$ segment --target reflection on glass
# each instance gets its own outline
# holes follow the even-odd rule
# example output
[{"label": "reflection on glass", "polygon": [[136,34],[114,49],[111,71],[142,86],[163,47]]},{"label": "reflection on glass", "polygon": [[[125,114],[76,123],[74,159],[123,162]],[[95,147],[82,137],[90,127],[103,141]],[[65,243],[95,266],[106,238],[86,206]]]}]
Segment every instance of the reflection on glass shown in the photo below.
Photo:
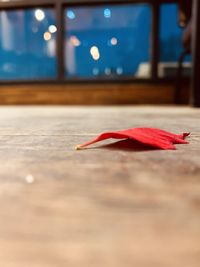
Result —
[{"label": "reflection on glass", "polygon": [[151,11],[149,6],[145,4],[137,4],[126,5],[114,5],[99,7],[78,7],[70,8],[65,11],[65,63],[66,77],[86,77],[90,78],[101,77],[118,77],[122,75],[129,76],[149,77],[149,62],[151,23]]},{"label": "reflection on glass", "polygon": [[0,80],[26,79],[37,79],[56,78],[56,29],[54,11],[50,9],[30,9],[32,10],[0,11],[0,59],[1,57],[0,66]]},{"label": "reflection on glass", "polygon": [[[177,63],[181,53],[183,52],[182,39],[183,30],[178,24],[178,8],[176,4],[162,4],[160,10],[161,19],[160,26],[160,52],[159,75],[161,77],[172,76],[176,75],[177,71]],[[185,57],[184,66],[184,74],[189,75],[191,70],[191,57]]]}]

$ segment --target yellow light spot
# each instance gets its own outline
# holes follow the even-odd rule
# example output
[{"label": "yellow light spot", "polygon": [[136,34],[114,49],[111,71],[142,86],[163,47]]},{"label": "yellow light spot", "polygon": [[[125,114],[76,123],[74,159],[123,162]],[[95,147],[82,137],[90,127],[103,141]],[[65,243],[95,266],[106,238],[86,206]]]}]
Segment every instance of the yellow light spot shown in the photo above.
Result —
[{"label": "yellow light spot", "polygon": [[90,53],[93,59],[95,60],[99,60],[100,56],[100,55],[98,47],[94,46],[92,46],[90,50]]},{"label": "yellow light spot", "polygon": [[51,38],[51,33],[47,32],[45,32],[44,35],[44,39],[45,41],[49,41]]}]

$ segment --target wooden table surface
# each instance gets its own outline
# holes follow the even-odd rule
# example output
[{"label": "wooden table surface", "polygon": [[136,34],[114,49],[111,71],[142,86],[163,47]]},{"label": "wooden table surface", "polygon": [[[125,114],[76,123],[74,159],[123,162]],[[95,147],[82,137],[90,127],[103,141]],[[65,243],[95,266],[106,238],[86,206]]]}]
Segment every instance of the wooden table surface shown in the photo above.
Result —
[{"label": "wooden table surface", "polygon": [[[181,108],[173,107],[0,107],[0,267],[147,267],[200,267],[200,110],[185,107]],[[178,133],[190,130],[189,145],[178,145],[176,151],[143,151],[122,143],[108,145],[81,151],[74,151],[74,146],[88,140],[102,131],[115,130],[141,126],[158,127]]]}]

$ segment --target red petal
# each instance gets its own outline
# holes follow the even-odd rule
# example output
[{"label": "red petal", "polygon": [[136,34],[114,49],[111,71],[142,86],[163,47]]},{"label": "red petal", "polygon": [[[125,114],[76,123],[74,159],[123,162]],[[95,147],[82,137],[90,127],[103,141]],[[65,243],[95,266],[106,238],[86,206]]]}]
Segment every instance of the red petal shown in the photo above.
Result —
[{"label": "red petal", "polygon": [[95,139],[81,145],[77,146],[77,149],[80,149],[100,141],[112,138],[115,139],[130,139],[135,140],[143,144],[162,149],[175,149],[174,143],[175,144],[188,144],[188,142],[184,140],[189,134],[189,133],[178,134],[174,134],[160,129],[150,128],[131,128],[133,129],[129,129],[115,132],[107,132],[100,135],[96,138]]}]

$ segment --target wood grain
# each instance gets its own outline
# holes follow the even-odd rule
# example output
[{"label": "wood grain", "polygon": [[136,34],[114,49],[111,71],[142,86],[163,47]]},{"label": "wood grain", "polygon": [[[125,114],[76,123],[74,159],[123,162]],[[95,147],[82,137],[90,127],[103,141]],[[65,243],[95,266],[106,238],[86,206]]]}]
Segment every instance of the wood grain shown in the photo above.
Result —
[{"label": "wood grain", "polygon": [[[171,84],[149,84],[148,82],[139,84],[135,83],[97,84],[53,84],[33,85],[29,84],[19,85],[0,85],[0,104],[5,105],[13,104],[20,105],[32,104],[43,105],[59,105],[98,105],[141,104],[173,104],[175,96],[175,85]],[[181,93],[180,103],[189,103],[189,85],[187,81]]]},{"label": "wood grain", "polygon": [[[168,107],[142,107],[0,107],[0,266],[5,267],[101,267],[131,267],[135,266],[146,267],[199,267],[200,261],[200,143],[200,113],[199,109]],[[79,151],[74,150],[75,145],[84,142],[102,131],[113,130],[139,126],[158,127],[175,132],[191,131],[190,145],[178,145],[176,151],[153,151],[139,150],[133,146],[129,148],[123,143],[113,144],[112,140],[87,150]]]}]

